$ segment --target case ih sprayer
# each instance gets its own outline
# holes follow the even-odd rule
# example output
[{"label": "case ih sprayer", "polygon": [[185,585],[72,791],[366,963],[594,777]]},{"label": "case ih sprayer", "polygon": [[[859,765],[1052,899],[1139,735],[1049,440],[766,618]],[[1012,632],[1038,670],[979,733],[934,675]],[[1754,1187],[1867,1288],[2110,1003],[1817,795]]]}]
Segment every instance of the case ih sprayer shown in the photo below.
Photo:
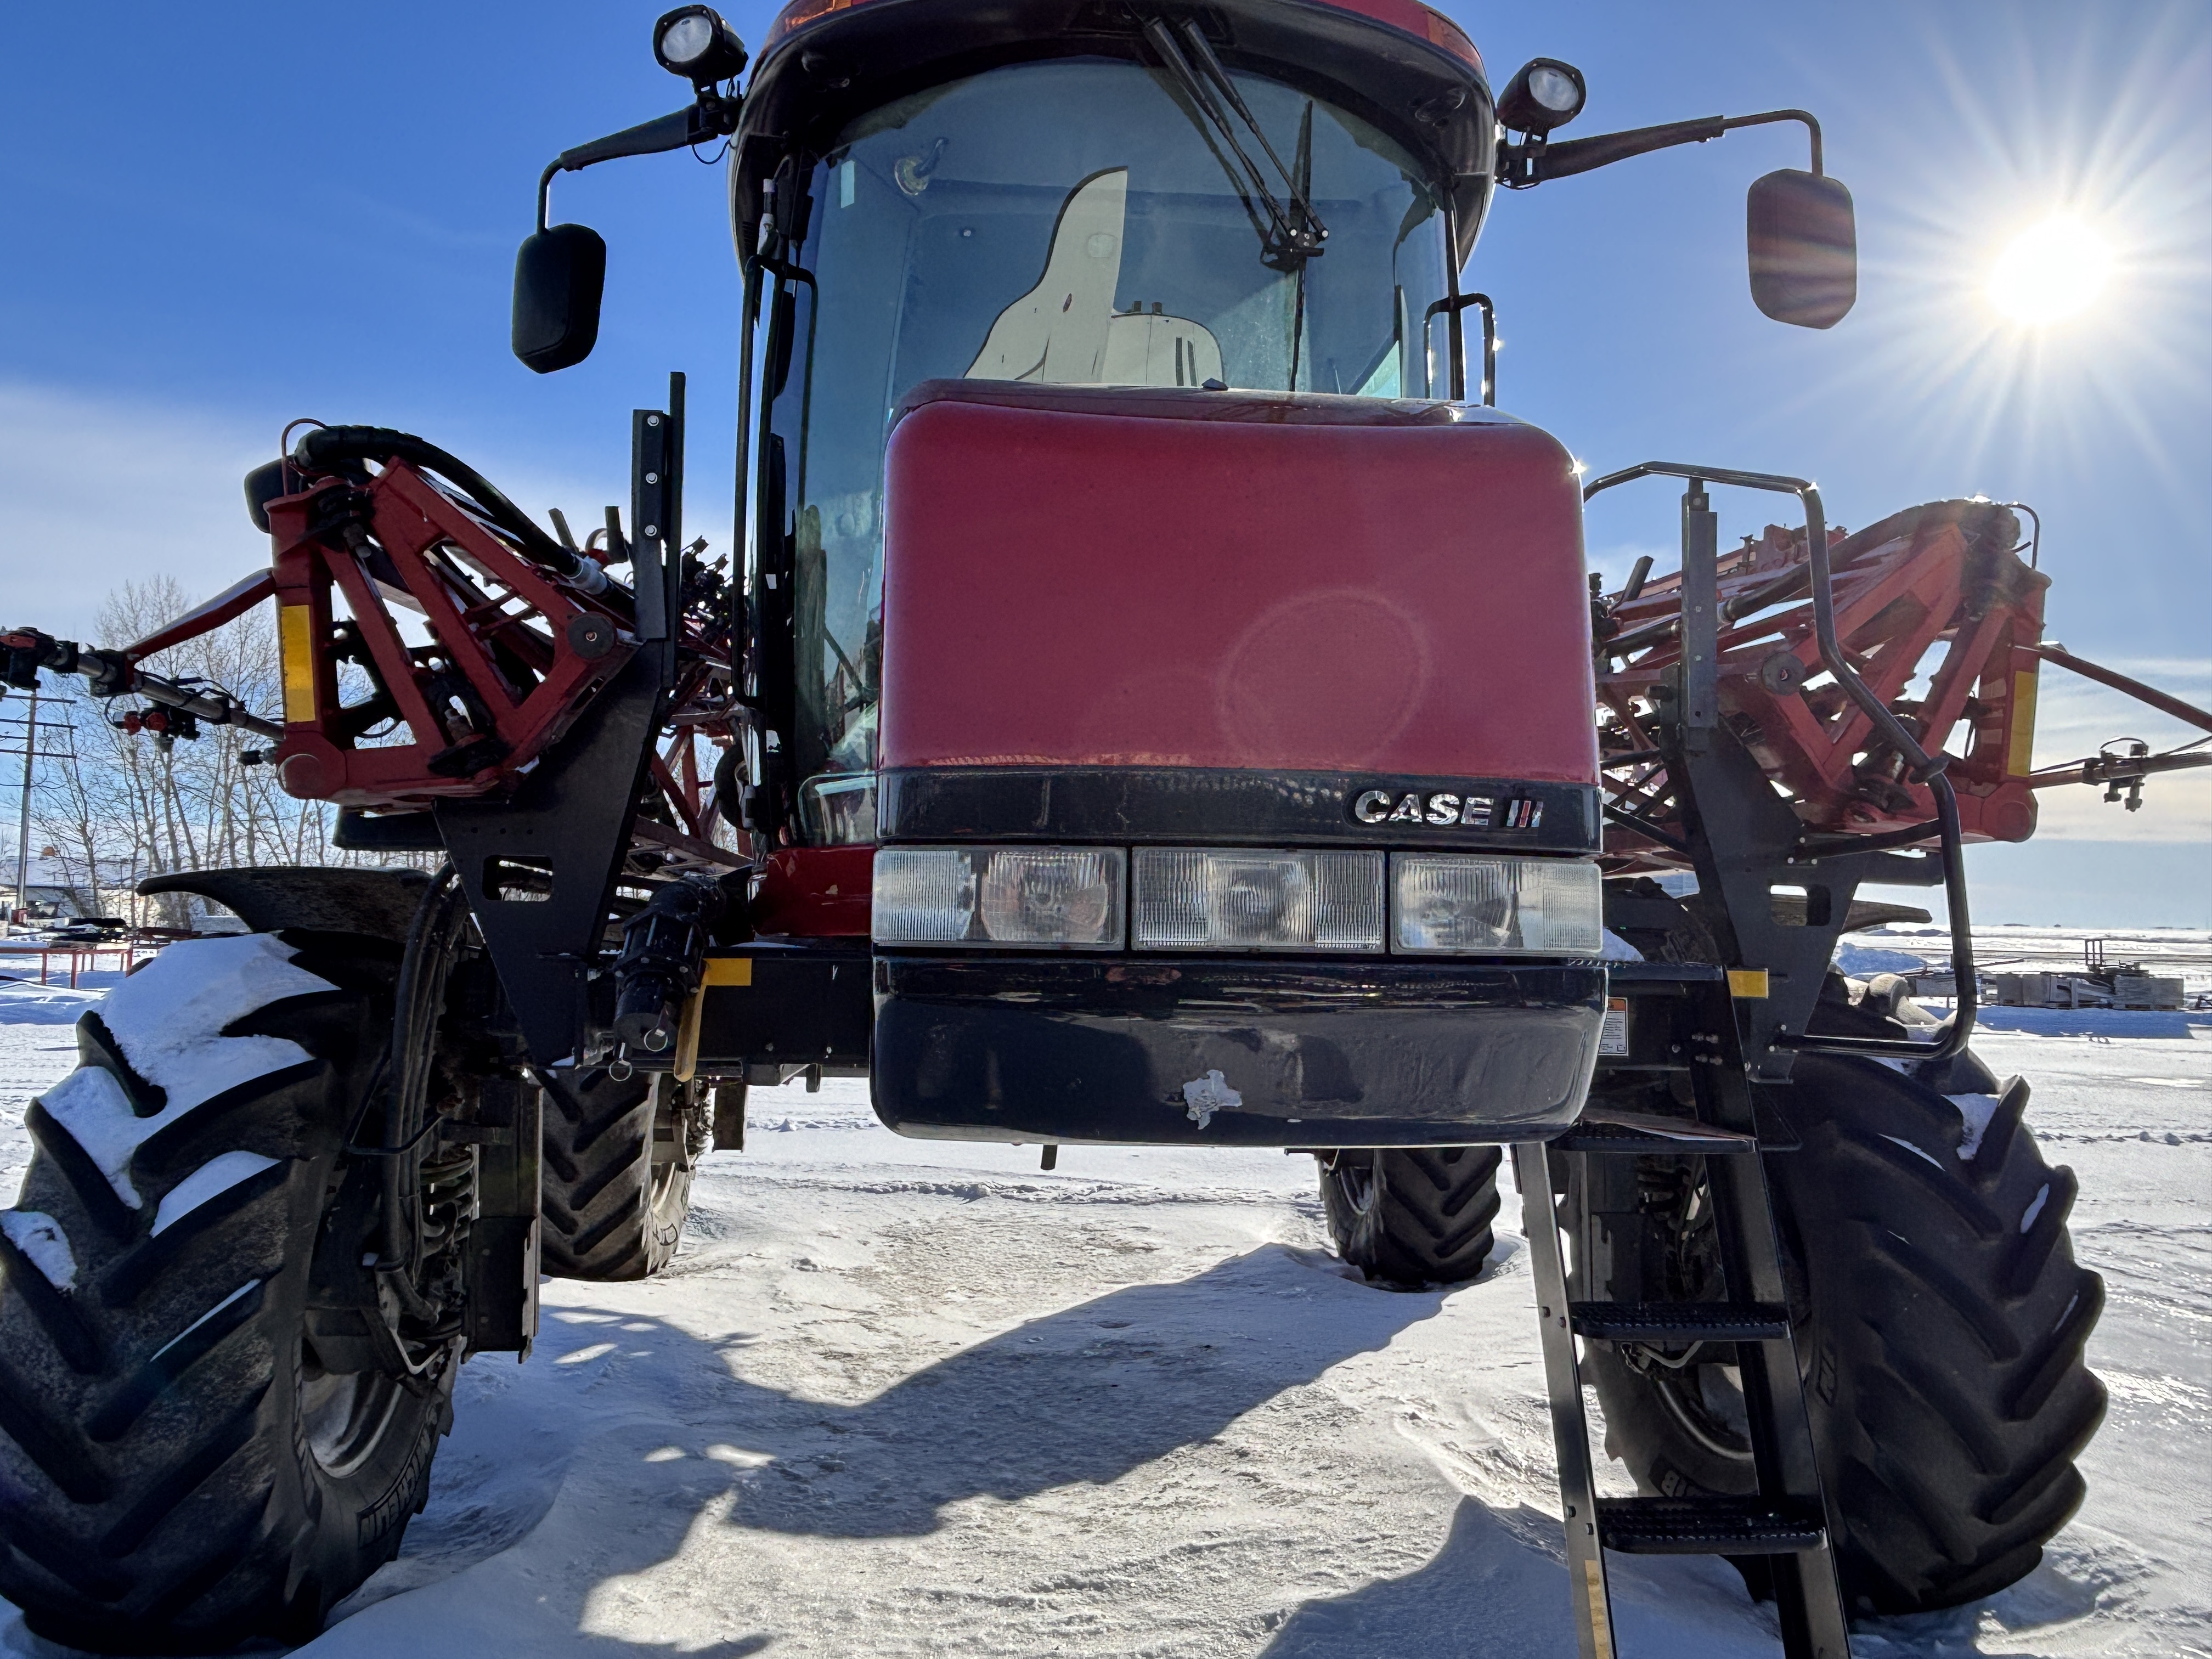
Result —
[{"label": "case ih sprayer", "polygon": [[[1803,124],[1811,168],[1751,188],[1752,293],[1785,323],[1825,328],[1855,295],[1852,212],[1808,114],[1784,111],[1576,139],[1551,136],[1579,112],[1582,77],[1537,59],[1493,95],[1474,46],[1413,0],[797,0],[747,82],[733,33],[699,5],[655,27],[660,63],[694,83],[684,109],[564,154],[518,264],[514,346],[533,368],[566,367],[591,350],[606,250],[590,230],[546,222],[560,171],[725,138],[742,276],[741,578],[684,532],[684,393],[634,416],[632,501],[582,544],[532,520],[472,469],[421,438],[313,423],[246,482],[270,567],[153,637],[116,651],[21,630],[6,637],[13,683],[79,672],[167,739],[234,722],[259,733],[289,793],[340,807],[343,845],[442,859],[416,870],[233,870],[148,884],[204,896],[252,931],[173,945],[79,1023],[82,1065],[28,1112],[35,1155],[15,1209],[0,1214],[0,1588],[52,1639],[116,1653],[300,1638],[393,1553],[426,1490],[459,1366],[475,1354],[528,1351],[540,1275],[629,1278],[674,1249],[694,1169],[710,1146],[740,1146],[748,1087],[866,1077],[878,1112],[908,1135],[1036,1144],[1168,1143],[1285,1148],[1316,1158],[1328,1220],[1344,1257],[1387,1285],[1463,1280],[1491,1249],[1500,1146],[1512,1145],[1527,1224],[1556,1429],[1573,1608],[1585,1655],[1611,1653],[1607,1552],[1730,1556],[1772,1598],[1790,1655],[1845,1659],[1847,1620],[1987,1595],[2022,1576],[2075,1505],[2104,1397],[2083,1346],[2101,1304],[2065,1230],[2073,1177],[2046,1164],[2022,1121],[2027,1085],[1999,1081],[1967,1047],[1975,1003],[1960,847],[2035,825],[2035,790],[2054,781],[2118,788],[2202,754],[2109,756],[2037,775],[2029,765],[2046,580],[2011,507],[1956,500],[1831,531],[1801,480],[1671,461],[1583,482],[1557,440],[1492,408],[1490,302],[1461,285],[1499,189],[1525,188],[1754,124]],[[1877,915],[1863,884],[1942,889],[1953,932],[1957,1011],[1943,1023],[1829,966],[1839,932]],[[1680,488],[1680,572],[1596,594],[1585,576],[1582,502],[1650,478]],[[283,708],[261,712],[140,666],[164,647],[272,602],[283,653]],[[1778,492],[1801,526],[1722,553],[1714,489]],[[1594,1385],[1639,1497],[1599,1499],[1589,1460],[1583,1389]],[[2094,670],[2212,732],[2212,717]]]}]

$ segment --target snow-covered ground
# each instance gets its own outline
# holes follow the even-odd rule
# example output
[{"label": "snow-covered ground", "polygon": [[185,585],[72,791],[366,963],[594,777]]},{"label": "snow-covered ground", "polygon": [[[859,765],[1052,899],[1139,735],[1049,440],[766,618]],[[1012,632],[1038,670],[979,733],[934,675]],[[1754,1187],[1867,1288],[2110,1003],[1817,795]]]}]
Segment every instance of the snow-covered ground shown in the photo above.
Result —
[{"label": "snow-covered ground", "polygon": [[[902,1140],[877,1126],[857,1084],[755,1094],[748,1152],[707,1158],[684,1249],[668,1273],[641,1285],[549,1285],[538,1352],[526,1366],[492,1356],[463,1371],[455,1428],[405,1547],[303,1652],[349,1656],[528,1654],[1267,1656],[1267,1659],[1568,1656],[1573,1652],[1528,1274],[1509,1198],[1499,1257],[1479,1283],[1449,1293],[1389,1294],[1347,1278],[1327,1250],[1310,1160],[1262,1153],[1066,1149],[1050,1175],[1028,1150]],[[1859,1659],[2212,1655],[2212,1026],[2172,1015],[2105,1015],[2101,1035],[2065,1036],[2064,1017],[2008,1010],[2027,1026],[1978,1040],[1993,1066],[2033,1079],[2033,1127],[2081,1176],[2076,1249],[2107,1278],[2110,1303],[2091,1352],[2112,1395],[2111,1419],[2086,1455],[2090,1498],[2029,1580],[1982,1606],[1861,1633]],[[1722,1562],[1613,1559],[1623,1659],[1733,1659],[1777,1653],[1771,1624]],[[0,987],[0,1190],[11,1194],[28,1156],[22,1108],[72,1065],[75,1003]],[[0,1605],[0,1653],[50,1654],[3,1606]]]}]

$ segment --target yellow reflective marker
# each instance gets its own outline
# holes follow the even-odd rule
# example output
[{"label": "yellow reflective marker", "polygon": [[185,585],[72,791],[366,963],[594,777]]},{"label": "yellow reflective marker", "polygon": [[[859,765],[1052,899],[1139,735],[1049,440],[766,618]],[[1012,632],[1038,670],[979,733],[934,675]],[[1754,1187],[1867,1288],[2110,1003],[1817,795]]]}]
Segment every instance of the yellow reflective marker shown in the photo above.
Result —
[{"label": "yellow reflective marker", "polygon": [[1731,969],[1727,971],[1730,993],[1733,998],[1753,1000],[1766,999],[1770,995],[1768,970],[1762,969]]},{"label": "yellow reflective marker", "polygon": [[707,987],[702,979],[701,987],[688,1000],[680,1021],[672,1070],[676,1080],[686,1083],[691,1081],[696,1073],[701,1013]]},{"label": "yellow reflective marker", "polygon": [[1601,1565],[1596,1559],[1587,1559],[1583,1563],[1593,1647],[1596,1659],[1613,1659],[1611,1628]]},{"label": "yellow reflective marker", "polygon": [[679,1027],[672,1071],[678,1081],[690,1082],[695,1075],[700,1032],[701,1015],[707,990],[713,988],[749,988],[751,983],[752,958],[708,957],[704,962],[698,989],[688,1001]]},{"label": "yellow reflective marker", "polygon": [[2026,777],[2032,769],[2038,686],[2038,675],[2033,668],[2015,672],[2014,676],[2012,721],[2006,769],[2008,777]]},{"label": "yellow reflective marker", "polygon": [[291,725],[313,724],[316,720],[316,681],[311,609],[306,605],[279,605],[279,639],[285,721]]}]

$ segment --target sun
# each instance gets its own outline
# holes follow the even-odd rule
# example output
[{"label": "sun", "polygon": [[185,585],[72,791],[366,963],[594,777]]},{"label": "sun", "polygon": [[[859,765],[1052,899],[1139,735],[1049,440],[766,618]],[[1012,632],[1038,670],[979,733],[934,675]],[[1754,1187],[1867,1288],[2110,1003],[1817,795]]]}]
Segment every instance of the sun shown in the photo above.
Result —
[{"label": "sun", "polygon": [[1999,256],[1991,273],[1988,293],[1992,305],[2003,315],[2023,325],[2039,325],[2072,318],[2093,306],[2106,288],[2113,264],[2112,248],[2104,237],[2077,217],[2059,214],[2020,233]]}]

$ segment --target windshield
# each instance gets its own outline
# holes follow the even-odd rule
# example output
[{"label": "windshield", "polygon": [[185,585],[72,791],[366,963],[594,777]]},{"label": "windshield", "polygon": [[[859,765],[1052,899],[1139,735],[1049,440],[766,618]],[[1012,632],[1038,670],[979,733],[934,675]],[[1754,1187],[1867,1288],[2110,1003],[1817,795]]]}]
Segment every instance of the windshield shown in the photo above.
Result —
[{"label": "windshield", "polygon": [[[1390,398],[1431,395],[1425,316],[1446,283],[1443,215],[1415,161],[1352,115],[1264,79],[1231,77],[1259,131],[1211,121],[1184,80],[1127,63],[1058,61],[1013,66],[927,90],[858,120],[813,170],[809,231],[796,261],[806,273],[778,323],[786,343],[769,354],[763,524],[791,539],[798,689],[791,760],[803,780],[803,832],[811,842],[872,839],[872,802],[845,780],[873,770],[879,672],[883,459],[890,417],[903,393],[926,378],[1306,391]],[[1306,213],[1328,233],[1321,254],[1285,253],[1279,225]]]}]

